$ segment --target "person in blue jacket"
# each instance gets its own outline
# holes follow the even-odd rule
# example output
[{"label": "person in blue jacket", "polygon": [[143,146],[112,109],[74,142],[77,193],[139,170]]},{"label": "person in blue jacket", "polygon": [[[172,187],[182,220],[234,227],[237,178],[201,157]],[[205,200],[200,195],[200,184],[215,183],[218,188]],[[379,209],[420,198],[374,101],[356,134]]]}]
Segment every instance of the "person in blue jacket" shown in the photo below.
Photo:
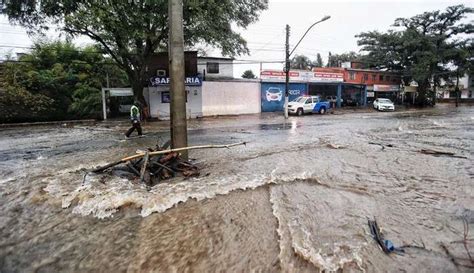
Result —
[{"label": "person in blue jacket", "polygon": [[140,123],[140,110],[138,106],[139,104],[136,102],[135,101],[130,110],[130,117],[132,125],[133,126],[129,128],[125,135],[127,138],[130,137],[130,136],[135,129],[137,130],[139,136],[142,136],[142,129]]}]

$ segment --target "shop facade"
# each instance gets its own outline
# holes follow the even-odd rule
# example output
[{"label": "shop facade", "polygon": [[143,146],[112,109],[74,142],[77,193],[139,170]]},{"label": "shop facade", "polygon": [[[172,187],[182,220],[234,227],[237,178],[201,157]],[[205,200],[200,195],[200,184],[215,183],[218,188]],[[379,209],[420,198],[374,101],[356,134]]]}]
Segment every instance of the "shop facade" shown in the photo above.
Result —
[{"label": "shop facade", "polygon": [[[155,77],[150,78],[150,82],[148,87],[144,88],[144,95],[149,106],[150,115],[152,118],[165,119],[163,120],[170,119],[170,106],[171,98],[169,81],[168,77],[155,76]],[[187,118],[195,118],[203,116],[202,103],[202,78],[199,76],[193,76],[191,77],[186,77],[185,80],[186,104],[186,112]]]}]

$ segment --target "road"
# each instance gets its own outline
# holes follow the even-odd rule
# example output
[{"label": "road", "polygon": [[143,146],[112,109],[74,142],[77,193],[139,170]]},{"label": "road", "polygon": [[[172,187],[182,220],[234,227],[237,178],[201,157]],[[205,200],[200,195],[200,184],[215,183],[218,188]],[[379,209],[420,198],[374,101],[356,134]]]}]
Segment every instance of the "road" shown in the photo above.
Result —
[{"label": "road", "polygon": [[[202,169],[201,177],[188,179],[177,178],[148,189],[142,184],[113,175],[85,175],[87,169],[109,162],[169,139],[166,122],[153,122],[143,125],[147,137],[124,140],[123,134],[129,123],[116,121],[92,125],[31,127],[2,129],[0,142],[0,272],[126,272],[211,271],[314,272],[318,270],[352,272],[470,272],[468,255],[463,245],[463,218],[474,226],[473,155],[474,127],[474,108],[441,105],[430,109],[383,113],[368,111],[335,115],[292,117],[286,122],[281,115],[269,114],[201,119],[189,121],[189,145],[220,144],[247,141],[247,145],[228,149],[191,151],[190,156]],[[368,232],[367,218],[377,218],[386,237],[396,245],[416,245],[422,248],[406,248],[404,255],[382,253]],[[420,154],[422,149],[452,152],[456,157]],[[445,245],[457,264],[450,259],[441,245]],[[474,250],[472,239],[466,246]]]}]

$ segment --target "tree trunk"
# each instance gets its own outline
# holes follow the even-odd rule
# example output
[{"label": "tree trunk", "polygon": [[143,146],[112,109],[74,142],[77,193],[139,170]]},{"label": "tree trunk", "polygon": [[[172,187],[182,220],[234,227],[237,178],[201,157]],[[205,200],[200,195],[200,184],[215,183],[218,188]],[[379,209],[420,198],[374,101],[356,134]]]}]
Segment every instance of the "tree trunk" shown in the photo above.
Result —
[{"label": "tree trunk", "polygon": [[143,76],[137,76],[136,74],[132,73],[132,75],[128,75],[129,77],[133,92],[135,100],[140,103],[140,108],[143,114],[143,118],[146,119],[149,117],[149,110],[148,105],[143,94],[144,84],[145,80],[144,82]]},{"label": "tree trunk", "polygon": [[459,74],[457,71],[456,76],[456,84],[455,91],[456,97],[455,102],[455,106],[458,107],[459,101]]},{"label": "tree trunk", "polygon": [[417,89],[418,96],[417,97],[417,104],[424,107],[426,104],[427,90],[429,86],[428,80],[425,80],[420,83]]}]

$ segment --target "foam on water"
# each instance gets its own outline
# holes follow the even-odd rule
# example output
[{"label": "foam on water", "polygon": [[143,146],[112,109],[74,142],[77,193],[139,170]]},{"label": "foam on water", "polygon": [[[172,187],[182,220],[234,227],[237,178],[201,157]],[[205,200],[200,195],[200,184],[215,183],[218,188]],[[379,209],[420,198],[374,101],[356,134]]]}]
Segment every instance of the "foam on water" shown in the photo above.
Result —
[{"label": "foam on water", "polygon": [[[236,190],[245,190],[254,189],[263,185],[273,183],[281,183],[290,182],[295,180],[311,178],[312,174],[308,172],[303,172],[298,175],[292,175],[278,174],[278,171],[274,170],[269,174],[238,175],[218,176],[213,176],[183,180],[176,179],[168,182],[156,185],[149,192],[143,184],[132,182],[127,179],[114,177],[108,180],[103,184],[98,182],[102,175],[88,176],[84,184],[62,197],[62,208],[69,208],[74,202],[78,202],[73,209],[73,213],[79,214],[84,216],[91,215],[100,218],[112,217],[122,206],[132,205],[141,209],[140,216],[145,217],[156,212],[163,212],[182,202],[185,202],[190,199],[200,200],[212,198],[218,195],[225,195]],[[48,192],[59,194],[59,192],[47,188]]]}]

